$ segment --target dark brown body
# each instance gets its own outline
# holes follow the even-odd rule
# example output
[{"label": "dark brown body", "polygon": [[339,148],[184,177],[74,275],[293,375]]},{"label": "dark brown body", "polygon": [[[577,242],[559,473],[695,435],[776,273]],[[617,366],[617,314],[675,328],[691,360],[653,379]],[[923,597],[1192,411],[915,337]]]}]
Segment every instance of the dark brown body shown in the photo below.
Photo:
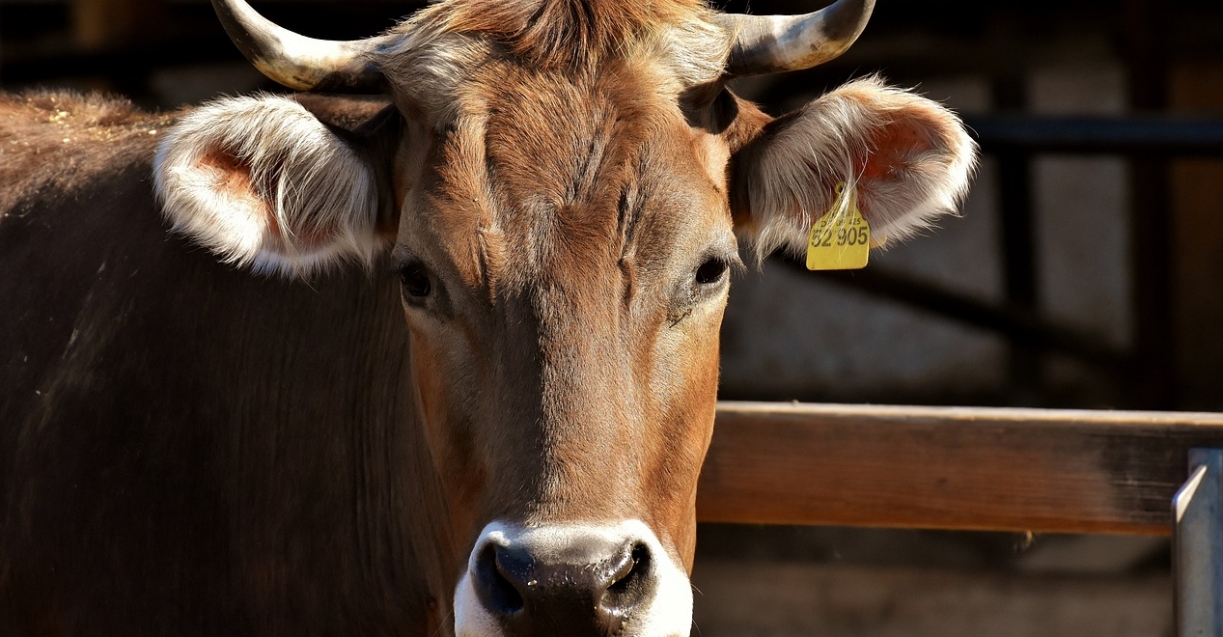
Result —
[{"label": "dark brown body", "polygon": [[[441,567],[417,556],[449,539],[432,534],[428,512],[442,511],[434,473],[411,410],[406,329],[388,267],[352,268],[305,283],[249,276],[166,231],[150,191],[150,165],[164,120],[60,99],[0,100],[0,411],[0,635],[58,635],[427,634],[431,629],[425,589],[427,574]],[[86,126],[91,112],[113,122]]]},{"label": "dark brown body", "polygon": [[712,433],[716,401],[719,327],[741,245],[758,259],[778,247],[800,252],[821,215],[841,219],[857,204],[874,240],[909,236],[955,206],[969,182],[976,150],[956,116],[933,102],[865,77],[774,120],[726,88],[733,75],[807,68],[844,50],[865,25],[873,0],[846,0],[804,16],[727,16],[695,0],[444,0],[385,34],[358,42],[313,41],[269,23],[241,0],[213,0],[224,26],[258,69],[291,87],[381,91],[386,103],[269,95],[223,98],[171,117],[141,114],[121,103],[57,96],[0,99],[0,609],[0,635],[380,635],[490,637],[686,637],[690,633],[697,477]]}]

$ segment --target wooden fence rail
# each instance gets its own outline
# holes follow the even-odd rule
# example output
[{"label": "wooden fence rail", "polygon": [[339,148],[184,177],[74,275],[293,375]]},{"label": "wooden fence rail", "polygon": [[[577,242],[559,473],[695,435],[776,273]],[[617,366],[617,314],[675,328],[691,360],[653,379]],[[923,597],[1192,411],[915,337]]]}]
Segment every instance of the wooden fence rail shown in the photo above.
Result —
[{"label": "wooden fence rail", "polygon": [[698,489],[697,514],[702,521],[721,522],[839,525],[948,529],[1167,535],[1171,529],[1171,498],[1187,477],[1187,452],[1194,447],[1223,447],[1223,414],[934,407],[896,407],[723,402],[719,407],[714,437]]}]

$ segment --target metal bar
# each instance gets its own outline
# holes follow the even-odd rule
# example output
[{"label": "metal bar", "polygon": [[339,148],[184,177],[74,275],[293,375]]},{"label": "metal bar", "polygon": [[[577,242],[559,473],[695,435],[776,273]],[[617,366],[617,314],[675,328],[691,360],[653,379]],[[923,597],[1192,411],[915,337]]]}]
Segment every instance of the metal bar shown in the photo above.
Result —
[{"label": "metal bar", "polygon": [[1177,633],[1179,637],[1223,637],[1223,449],[1194,448],[1189,452],[1190,478],[1173,497],[1173,546],[1176,592],[1176,611]]},{"label": "metal bar", "polygon": [[1002,114],[981,116],[964,116],[965,121],[985,152],[993,153],[1019,149],[1032,153],[1066,154],[1175,155],[1223,155],[1223,118],[1191,118],[1168,116],[1082,117],[1063,117]]},{"label": "metal bar", "polygon": [[[1036,313],[1039,296],[1038,291],[1039,277],[1037,263],[1036,220],[1032,197],[1032,156],[1026,148],[1008,147],[996,153],[999,178],[999,185],[997,201],[1000,217],[998,241],[1002,260],[1005,298],[1008,305],[1029,313]],[[1008,387],[1011,393],[1011,403],[1030,404],[1039,395],[1043,377],[1042,352],[1026,335],[1016,332],[1008,332]],[[993,78],[992,91],[996,109],[1013,112],[1025,110],[1028,102],[1026,76],[1022,73],[1006,73]]]},{"label": "metal bar", "polygon": [[[1151,409],[1167,409],[1175,405],[1176,369],[1174,358],[1173,296],[1172,227],[1176,222],[1171,205],[1171,173],[1167,156],[1153,155],[1131,155],[1129,169],[1129,256],[1133,325],[1133,350],[1136,374],[1130,381],[1128,406]],[[1154,0],[1124,0],[1119,14],[1122,49],[1127,64],[1129,104],[1136,111],[1159,111],[1167,108],[1169,14],[1165,3]]]},{"label": "metal bar", "polygon": [[1174,331],[1172,311],[1175,300],[1172,290],[1176,284],[1173,275],[1172,227],[1175,222],[1174,213],[1169,203],[1171,190],[1170,167],[1165,159],[1135,158],[1130,161],[1129,262],[1129,277],[1131,284],[1133,327],[1132,346],[1135,374],[1130,383],[1130,399],[1126,407],[1151,409],[1168,409],[1175,405],[1176,376]]}]

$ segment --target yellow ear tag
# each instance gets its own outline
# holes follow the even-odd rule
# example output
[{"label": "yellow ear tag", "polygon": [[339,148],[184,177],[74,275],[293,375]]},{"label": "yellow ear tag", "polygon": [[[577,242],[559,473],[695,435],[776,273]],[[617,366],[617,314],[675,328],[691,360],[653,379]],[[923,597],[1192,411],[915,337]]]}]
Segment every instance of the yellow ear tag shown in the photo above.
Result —
[{"label": "yellow ear tag", "polygon": [[858,210],[856,190],[842,182],[836,185],[837,196],[829,210],[813,225],[809,234],[806,266],[808,270],[830,270],[859,269],[867,266],[871,241],[870,225]]}]

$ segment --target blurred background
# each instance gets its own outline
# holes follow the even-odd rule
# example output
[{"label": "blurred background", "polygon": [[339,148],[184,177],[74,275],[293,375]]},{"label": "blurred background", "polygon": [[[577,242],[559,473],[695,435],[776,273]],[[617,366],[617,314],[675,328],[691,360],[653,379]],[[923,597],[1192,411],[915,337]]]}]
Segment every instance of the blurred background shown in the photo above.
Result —
[{"label": "blurred background", "polygon": [[[983,147],[984,159],[962,216],[947,218],[929,235],[872,255],[872,265],[862,272],[810,272],[779,258],[735,282],[723,333],[723,399],[1223,411],[1223,4],[1215,0],[1045,0],[988,2],[879,0],[871,26],[849,54],[811,71],[740,81],[735,89],[778,115],[853,77],[875,72],[947,104],[965,117]],[[949,533],[905,530],[704,525],[698,550],[696,635],[1121,636],[1172,635],[1172,594],[1166,541],[1156,538]],[[148,108],[171,109],[221,94],[280,89],[261,78],[232,47],[205,0],[1,0],[0,5],[0,86],[9,91],[48,86],[123,93]],[[372,36],[422,4],[381,0],[268,0],[254,5],[279,24],[313,37],[343,39]],[[822,0],[756,0],[718,4],[730,12],[798,13],[820,8]]]}]

